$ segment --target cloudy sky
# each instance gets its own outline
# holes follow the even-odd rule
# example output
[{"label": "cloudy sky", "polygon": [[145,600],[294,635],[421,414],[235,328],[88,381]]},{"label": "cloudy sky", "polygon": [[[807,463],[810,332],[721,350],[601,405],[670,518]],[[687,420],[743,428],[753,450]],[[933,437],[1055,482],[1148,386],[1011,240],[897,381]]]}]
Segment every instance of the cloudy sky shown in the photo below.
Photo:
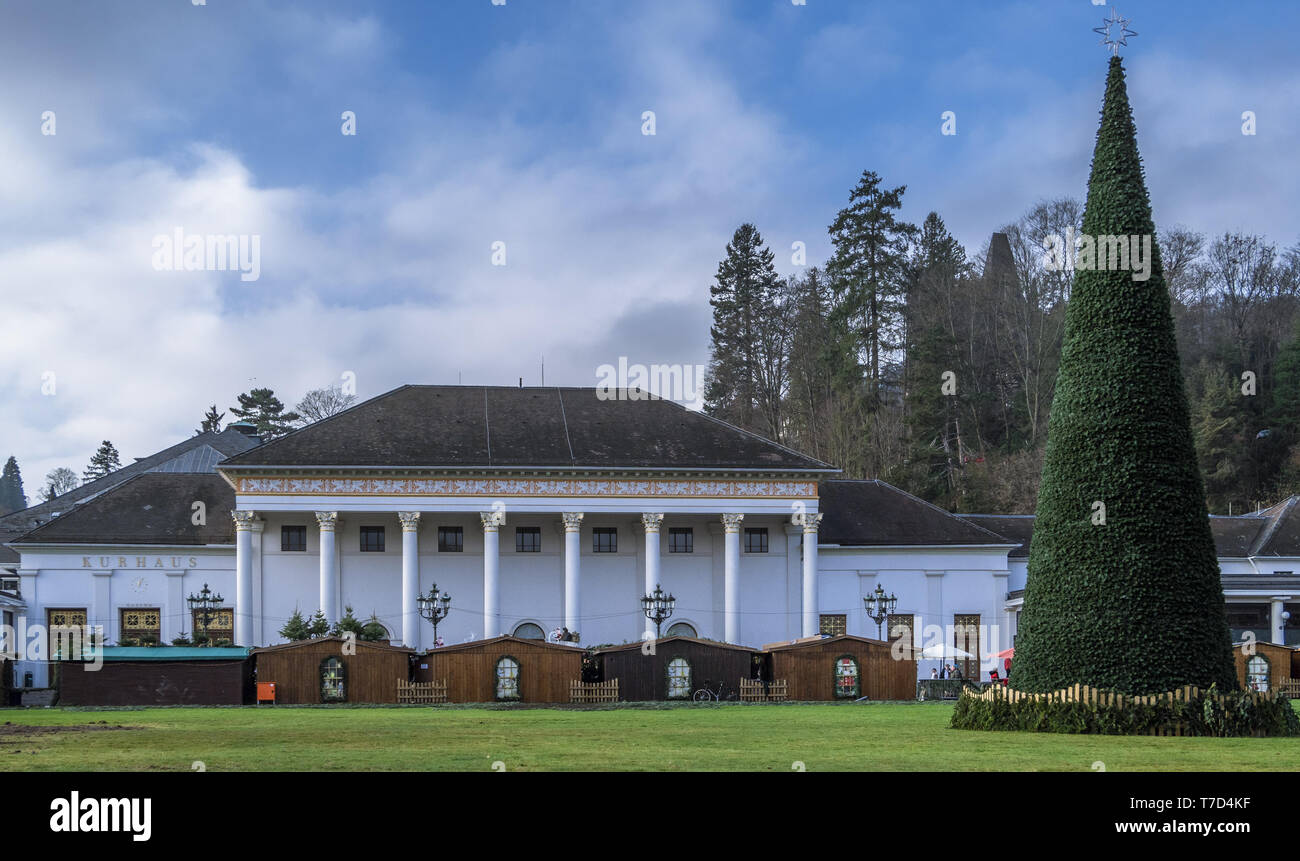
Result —
[{"label": "cloudy sky", "polygon": [[[595,385],[597,365],[618,361],[695,364],[708,361],[709,284],[728,238],[740,222],[754,221],[788,273],[792,242],[806,242],[810,264],[827,256],[826,228],[864,168],[907,187],[905,216],[917,221],[936,209],[973,254],[995,230],[1044,197],[1083,195],[1107,60],[1092,30],[1110,10],[1089,0],[1042,2],[859,2],[767,0],[448,0],[359,4],[342,2],[0,0],[0,309],[0,456],[17,455],[33,502],[47,470],[66,465],[80,472],[101,439],[115,441],[127,461],[189,436],[209,403],[226,409],[241,390],[269,385],[288,402],[351,371],[364,398],[404,383],[537,384],[544,355],[547,384]],[[1300,26],[1296,3],[1130,2],[1119,7],[1139,33],[1124,56],[1158,225],[1260,232],[1284,247],[1299,239],[1300,72],[1291,43]],[[261,277],[245,283],[237,272],[156,270],[157,235],[258,235]],[[1257,113],[1257,135],[1241,135],[1244,110]],[[956,113],[957,135],[941,135],[943,111]],[[343,111],[355,113],[356,135],[341,134]],[[655,135],[643,134],[643,112],[654,111]],[[504,243],[506,266],[492,265],[496,242]]]}]

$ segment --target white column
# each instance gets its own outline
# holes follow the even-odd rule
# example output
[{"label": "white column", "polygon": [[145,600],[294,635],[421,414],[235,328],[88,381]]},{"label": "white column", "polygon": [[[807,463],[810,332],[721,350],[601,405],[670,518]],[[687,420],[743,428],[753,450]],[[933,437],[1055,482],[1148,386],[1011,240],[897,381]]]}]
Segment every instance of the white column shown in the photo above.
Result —
[{"label": "white column", "polygon": [[1279,644],[1285,644],[1285,636],[1284,621],[1281,615],[1283,611],[1286,598],[1282,597],[1274,597],[1271,601],[1271,616],[1272,642]]},{"label": "white column", "polygon": [[580,512],[562,513],[565,537],[564,574],[564,626],[571,632],[581,632],[580,560],[581,546],[581,525],[584,515]]},{"label": "white column", "polygon": [[338,605],[338,557],[336,549],[336,528],[338,521],[338,511],[316,511],[315,515],[319,526],[319,595],[320,609],[329,621],[335,621],[339,618]]},{"label": "white column", "polygon": [[253,563],[253,533],[256,519],[255,512],[246,510],[231,511],[236,529],[236,587],[233,637],[236,646],[253,646],[253,579],[252,575]]},{"label": "white column", "polygon": [[[660,566],[660,529],[664,517],[664,513],[643,513],[641,516],[644,529],[645,574],[644,579],[645,595],[652,595],[655,589],[661,585]],[[648,618],[646,620],[645,639],[653,639],[654,631]]]},{"label": "white column", "polygon": [[402,533],[402,643],[410,648],[419,650],[420,624],[417,603],[420,590],[419,549],[418,531],[421,512],[415,511],[398,512]]},{"label": "white column", "polygon": [[740,638],[739,619],[739,579],[740,531],[744,515],[739,513],[722,514],[722,519],[725,533],[724,562],[724,641],[730,643],[738,643]]},{"label": "white column", "polygon": [[813,514],[804,513],[795,515],[796,523],[801,526],[803,532],[802,553],[802,581],[803,585],[802,602],[802,636],[807,637],[816,636],[820,631],[818,596],[818,529],[823,515],[819,513]]},{"label": "white column", "polygon": [[499,528],[505,524],[505,513],[501,511],[480,512],[484,536],[484,575],[483,579],[484,597],[484,639],[500,636],[499,590]]}]

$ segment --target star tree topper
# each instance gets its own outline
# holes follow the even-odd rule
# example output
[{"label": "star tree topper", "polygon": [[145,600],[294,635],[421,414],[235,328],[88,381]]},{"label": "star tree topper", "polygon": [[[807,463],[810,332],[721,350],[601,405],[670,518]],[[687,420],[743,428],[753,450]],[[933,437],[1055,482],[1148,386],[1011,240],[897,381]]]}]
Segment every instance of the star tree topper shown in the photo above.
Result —
[{"label": "star tree topper", "polygon": [[[1107,46],[1113,55],[1118,55],[1120,46],[1127,47],[1127,37],[1139,35],[1134,31],[1127,29],[1131,19],[1119,17],[1117,11],[1112,7],[1110,17],[1104,20],[1104,27],[1096,28],[1093,31],[1103,36],[1100,44]],[[1118,33],[1112,36],[1112,30],[1118,28]]]}]

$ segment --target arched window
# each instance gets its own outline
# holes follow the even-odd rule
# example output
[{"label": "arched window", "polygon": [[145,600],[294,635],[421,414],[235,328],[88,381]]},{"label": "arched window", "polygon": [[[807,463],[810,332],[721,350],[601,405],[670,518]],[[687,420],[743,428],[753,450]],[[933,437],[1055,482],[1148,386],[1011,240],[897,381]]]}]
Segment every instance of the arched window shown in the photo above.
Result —
[{"label": "arched window", "polygon": [[322,660],[320,667],[321,703],[346,702],[346,667],[340,658],[331,656]]},{"label": "arched window", "polygon": [[689,699],[691,695],[691,668],[689,662],[684,657],[677,657],[670,660],[667,665],[667,699],[681,698]]},{"label": "arched window", "polygon": [[667,636],[671,637],[678,636],[694,638],[698,637],[696,629],[688,623],[682,622],[676,622],[667,630]]},{"label": "arched window", "polygon": [[847,654],[836,659],[834,669],[835,698],[842,698],[857,699],[860,695],[860,676],[858,663],[856,659]]},{"label": "arched window", "polygon": [[1247,686],[1249,690],[1264,692],[1269,691],[1270,679],[1270,667],[1268,659],[1262,655],[1255,654],[1247,662]]},{"label": "arched window", "polygon": [[516,638],[534,640],[545,640],[545,635],[543,629],[539,626],[533,623],[524,623],[517,626],[513,634]]},{"label": "arched window", "polygon": [[495,671],[495,691],[497,700],[518,700],[520,696],[520,668],[517,660],[509,656],[504,656],[497,661]]}]

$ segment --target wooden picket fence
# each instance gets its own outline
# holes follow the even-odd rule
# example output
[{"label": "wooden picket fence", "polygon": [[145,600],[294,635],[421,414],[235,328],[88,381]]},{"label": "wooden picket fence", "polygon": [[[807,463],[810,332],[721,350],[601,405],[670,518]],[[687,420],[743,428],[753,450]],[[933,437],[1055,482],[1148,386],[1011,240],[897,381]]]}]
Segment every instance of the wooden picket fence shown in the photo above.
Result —
[{"label": "wooden picket fence", "polygon": [[[1151,706],[1160,705],[1172,706],[1176,703],[1185,703],[1210,695],[1197,686],[1187,686],[1168,692],[1144,695],[1129,695],[1076,683],[1068,688],[1046,693],[1034,693],[1017,690],[1003,685],[990,685],[978,692],[968,688],[962,695],[986,701],[1004,701],[1010,703],[1029,701],[1044,701],[1081,703],[1095,709],[1101,707]],[[1167,736],[1184,736],[1187,728],[1183,722],[1177,722],[1149,734]],[[1244,694],[1256,701],[1275,701],[1279,692],[1261,692],[1249,691]],[[1226,697],[1221,692],[1213,696],[1222,705]]]},{"label": "wooden picket fence", "polygon": [[1279,691],[1291,699],[1300,699],[1300,679],[1289,679],[1282,682],[1279,686]]},{"label": "wooden picket fence", "polygon": [[397,682],[397,700],[399,704],[434,704],[447,703],[447,680],[438,680],[427,682],[411,682],[399,678]]},{"label": "wooden picket fence", "polygon": [[776,680],[766,684],[760,680],[740,679],[740,701],[745,702],[777,702],[786,701],[788,694],[788,685],[787,680]]},{"label": "wooden picket fence", "polygon": [[619,687],[618,678],[606,682],[586,683],[577,680],[570,681],[570,703],[608,703],[617,702],[619,698]]}]

